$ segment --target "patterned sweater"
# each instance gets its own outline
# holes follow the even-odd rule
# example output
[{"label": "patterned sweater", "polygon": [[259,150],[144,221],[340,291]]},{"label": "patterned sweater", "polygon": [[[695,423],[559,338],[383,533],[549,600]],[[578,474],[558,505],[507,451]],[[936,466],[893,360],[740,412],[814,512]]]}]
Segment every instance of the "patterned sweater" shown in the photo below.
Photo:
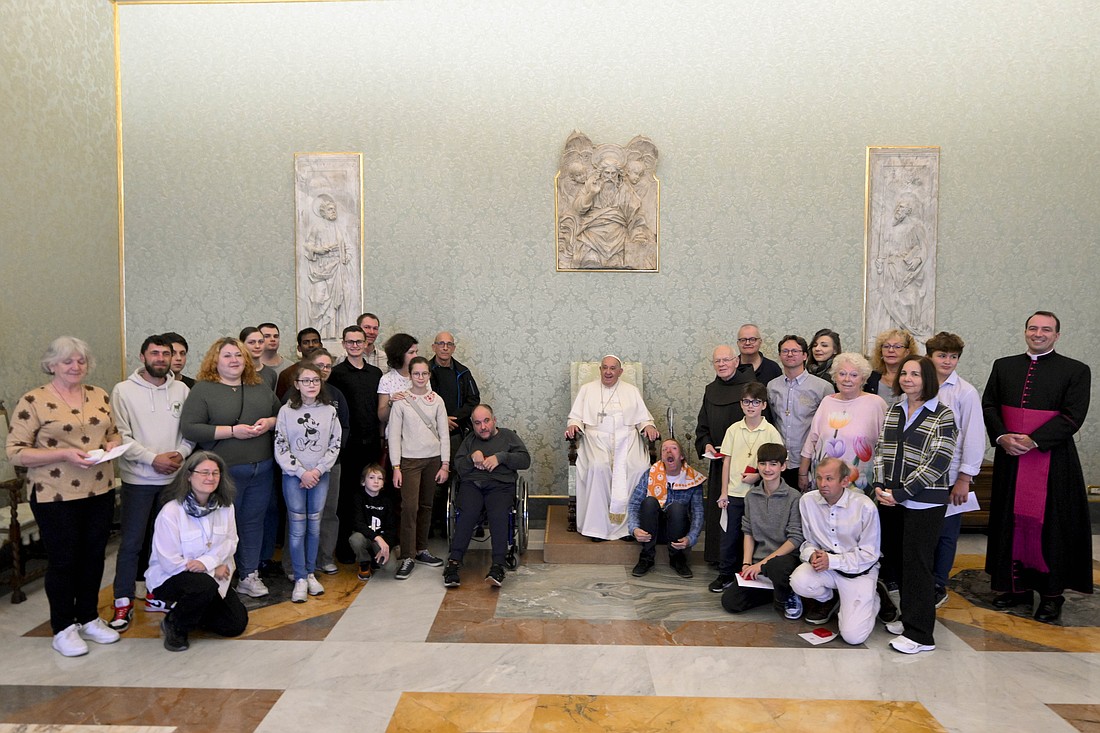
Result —
[{"label": "patterned sweater", "polygon": [[919,413],[907,429],[902,404],[893,405],[887,413],[875,455],[874,470],[874,486],[892,490],[897,502],[914,501],[929,504],[946,504],[950,488],[949,469],[955,449],[957,431],[951,409],[933,399],[921,407]]}]

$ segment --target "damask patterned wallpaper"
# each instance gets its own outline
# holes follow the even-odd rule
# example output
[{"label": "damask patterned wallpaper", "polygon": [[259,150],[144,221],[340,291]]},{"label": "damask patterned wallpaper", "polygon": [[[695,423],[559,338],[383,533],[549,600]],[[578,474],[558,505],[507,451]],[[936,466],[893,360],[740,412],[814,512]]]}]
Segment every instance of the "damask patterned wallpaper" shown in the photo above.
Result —
[{"label": "damask patterned wallpaper", "polygon": [[4,288],[0,300],[0,395],[10,410],[24,392],[48,378],[38,369],[38,360],[51,339],[66,333],[88,341],[100,364],[88,381],[110,388],[120,375],[120,321],[114,70],[112,6],[103,0],[4,0],[0,5],[0,129],[4,139],[0,155],[0,268]]},{"label": "damask patterned wallpaper", "polygon": [[[1098,363],[1100,296],[1092,281],[1098,269],[1100,162],[1095,137],[1100,108],[1095,79],[1100,8],[1089,0],[1023,4],[842,2],[417,2],[121,6],[125,166],[127,339],[171,328],[189,336],[196,361],[214,337],[269,318],[283,324],[290,355],[294,317],[292,160],[296,151],[363,151],[365,170],[365,303],[382,316],[383,336],[402,330],[420,337],[424,352],[437,329],[451,330],[502,424],[518,430],[533,451],[535,492],[563,492],[569,362],[613,352],[646,365],[646,399],[655,414],[674,407],[678,435],[692,432],[714,344],[730,341],[745,320],[760,324],[773,359],[778,336],[832,326],[854,347],[861,328],[865,151],[867,145],[942,145],[937,327],[959,332],[968,342],[960,372],[981,389],[993,357],[1022,351],[1023,318],[1037,306],[1058,311],[1064,322],[1063,353]],[[555,273],[552,181],[563,142],[574,128],[601,142],[626,143],[635,133],[650,136],[661,149],[660,274]],[[1094,413],[1080,437],[1089,479],[1100,483],[1100,419]]]}]

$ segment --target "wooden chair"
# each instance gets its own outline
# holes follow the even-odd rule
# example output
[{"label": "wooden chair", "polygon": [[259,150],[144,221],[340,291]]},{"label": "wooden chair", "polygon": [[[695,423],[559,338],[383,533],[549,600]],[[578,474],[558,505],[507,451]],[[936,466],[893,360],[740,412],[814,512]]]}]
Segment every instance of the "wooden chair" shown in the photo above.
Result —
[{"label": "wooden chair", "polygon": [[[0,508],[0,527],[7,525],[7,533],[3,543],[9,545],[12,553],[11,602],[17,604],[26,600],[26,595],[22,588],[26,584],[32,582],[45,574],[45,567],[29,573],[26,572],[26,560],[23,556],[31,542],[39,539],[39,530],[25,496],[25,470],[11,466],[4,455],[0,460],[0,489],[8,493],[8,506]],[[9,427],[8,413],[0,400],[0,442],[6,443]]]}]

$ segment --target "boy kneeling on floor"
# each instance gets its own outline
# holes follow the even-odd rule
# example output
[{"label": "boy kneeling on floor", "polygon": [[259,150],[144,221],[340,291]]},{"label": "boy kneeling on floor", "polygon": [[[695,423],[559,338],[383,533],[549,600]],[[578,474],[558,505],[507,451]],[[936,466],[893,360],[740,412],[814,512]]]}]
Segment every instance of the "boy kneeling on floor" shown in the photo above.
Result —
[{"label": "boy kneeling on floor", "polygon": [[772,581],[773,590],[740,586],[736,581],[723,591],[722,605],[730,613],[740,613],[772,601],[777,611],[792,620],[800,618],[803,612],[803,605],[798,595],[791,590],[790,577],[799,565],[798,548],[804,543],[799,508],[800,492],[782,481],[781,474],[786,465],[787,451],[783,444],[766,442],[757,451],[757,468],[762,480],[750,489],[744,499],[744,513],[741,527],[744,545],[743,556],[746,560],[742,565],[739,575],[747,581],[763,577]]},{"label": "boy kneeling on floor", "polygon": [[854,645],[862,644],[873,630],[880,603],[877,587],[880,550],[880,526],[878,512],[873,502],[861,492],[849,489],[851,468],[839,458],[825,457],[816,468],[816,490],[803,495],[799,503],[805,538],[800,550],[801,563],[790,578],[792,589],[806,599],[806,623],[825,624],[839,611],[839,632],[845,642]]}]

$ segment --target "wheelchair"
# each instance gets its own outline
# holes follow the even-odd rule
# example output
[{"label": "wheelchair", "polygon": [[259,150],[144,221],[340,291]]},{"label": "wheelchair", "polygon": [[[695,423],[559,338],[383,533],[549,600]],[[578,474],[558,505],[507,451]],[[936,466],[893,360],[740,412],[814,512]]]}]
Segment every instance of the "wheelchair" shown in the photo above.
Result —
[{"label": "wheelchair", "polygon": [[[508,548],[504,565],[509,570],[516,570],[519,565],[519,557],[527,552],[529,537],[529,518],[528,509],[529,483],[525,474],[521,473],[517,476],[516,493],[508,518]],[[453,539],[459,513],[457,502],[458,480],[452,482],[448,490],[446,513],[446,519],[448,546]],[[478,525],[488,527],[486,511],[483,510]],[[489,539],[487,534],[481,537],[475,536],[471,541],[483,543]]]}]

